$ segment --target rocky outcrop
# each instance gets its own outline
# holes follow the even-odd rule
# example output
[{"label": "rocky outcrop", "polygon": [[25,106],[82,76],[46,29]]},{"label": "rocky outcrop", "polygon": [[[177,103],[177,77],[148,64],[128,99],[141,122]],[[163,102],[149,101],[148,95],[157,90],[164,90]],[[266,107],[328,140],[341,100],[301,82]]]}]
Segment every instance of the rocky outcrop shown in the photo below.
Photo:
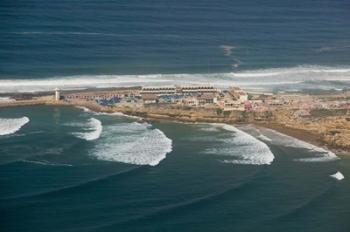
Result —
[{"label": "rocky outcrop", "polygon": [[121,106],[113,107],[111,110],[121,112],[127,114],[141,117],[146,118],[159,119],[163,119],[176,120],[190,122],[204,122],[227,123],[247,123],[255,121],[262,121],[271,120],[273,115],[269,112],[260,112],[238,111],[227,111],[225,112],[218,108],[198,108],[184,107],[173,105],[157,105],[142,107],[138,107],[130,108],[132,107]]},{"label": "rocky outcrop", "polygon": [[277,124],[283,127],[304,131],[316,139],[317,142],[327,146],[330,148],[339,149],[347,151],[350,151],[350,110],[319,110],[312,112],[310,116],[306,117],[293,117],[294,111],[290,110],[279,110],[274,112],[273,111],[274,116],[272,122]]}]

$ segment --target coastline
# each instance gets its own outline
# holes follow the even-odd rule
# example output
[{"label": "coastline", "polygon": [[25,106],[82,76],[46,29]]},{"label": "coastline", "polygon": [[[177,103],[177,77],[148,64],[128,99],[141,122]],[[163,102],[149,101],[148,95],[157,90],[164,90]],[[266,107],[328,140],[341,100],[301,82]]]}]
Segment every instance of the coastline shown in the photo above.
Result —
[{"label": "coastline", "polygon": [[[54,101],[51,96],[46,96],[44,97],[38,97],[34,99],[3,103],[0,103],[0,108],[9,107],[34,106],[37,105],[60,106],[85,107],[93,112],[102,113],[121,113],[127,116],[137,117],[142,120],[151,122],[158,121],[162,121],[188,123],[222,123],[234,125],[252,124],[257,127],[261,127],[274,130],[287,135],[326,149],[338,154],[350,154],[350,150],[334,144],[326,143],[322,135],[311,130],[290,127],[284,122],[279,121],[274,117],[268,118],[265,120],[261,120],[260,116],[245,112],[238,112],[228,117],[224,117],[215,115],[215,109],[200,111],[202,110],[184,109],[179,108],[170,110],[168,107],[145,107],[133,108],[126,106],[110,107],[102,106],[94,102],[80,101],[69,102],[61,101]],[[254,119],[258,116],[258,120]]]},{"label": "coastline", "polygon": [[274,123],[254,123],[255,126],[269,129],[273,130],[300,140],[304,141],[316,146],[324,148],[338,154],[339,153],[344,153],[348,151],[346,151],[336,147],[331,147],[322,141],[322,137],[318,134],[313,133],[310,131],[305,130],[297,128],[293,128],[287,127],[282,124]]}]

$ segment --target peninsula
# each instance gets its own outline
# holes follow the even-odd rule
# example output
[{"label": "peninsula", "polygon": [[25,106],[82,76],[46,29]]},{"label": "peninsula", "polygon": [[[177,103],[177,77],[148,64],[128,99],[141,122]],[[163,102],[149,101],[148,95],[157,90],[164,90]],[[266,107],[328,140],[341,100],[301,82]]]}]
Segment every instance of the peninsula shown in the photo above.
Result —
[{"label": "peninsula", "polygon": [[20,93],[0,96],[0,107],[5,107],[29,105],[55,105],[82,106],[98,112],[119,112],[129,115],[137,116],[147,120],[174,120],[188,122],[228,123],[232,124],[245,123],[254,124],[258,126],[270,128],[317,145],[340,152],[350,152],[350,91],[345,90],[314,94],[306,93],[283,93],[247,92],[236,86],[224,89],[219,89],[209,85],[187,85],[185,86],[171,86],[137,87],[102,89],[95,89],[62,91],[56,88],[53,93]]}]

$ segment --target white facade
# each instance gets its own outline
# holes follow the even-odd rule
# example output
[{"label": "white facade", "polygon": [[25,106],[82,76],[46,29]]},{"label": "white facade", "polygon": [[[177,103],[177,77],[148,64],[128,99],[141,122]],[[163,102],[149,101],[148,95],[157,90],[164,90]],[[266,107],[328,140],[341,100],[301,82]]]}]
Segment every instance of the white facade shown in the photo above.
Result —
[{"label": "white facade", "polygon": [[240,93],[239,97],[239,101],[242,102],[244,102],[248,100],[248,95],[245,93]]},{"label": "white facade", "polygon": [[55,88],[55,101],[59,101],[60,99],[60,89],[59,88]]},{"label": "white facade", "polygon": [[152,94],[169,95],[167,94],[171,95],[176,93],[176,88],[173,86],[162,86],[160,87],[143,87],[140,93],[143,94]]}]

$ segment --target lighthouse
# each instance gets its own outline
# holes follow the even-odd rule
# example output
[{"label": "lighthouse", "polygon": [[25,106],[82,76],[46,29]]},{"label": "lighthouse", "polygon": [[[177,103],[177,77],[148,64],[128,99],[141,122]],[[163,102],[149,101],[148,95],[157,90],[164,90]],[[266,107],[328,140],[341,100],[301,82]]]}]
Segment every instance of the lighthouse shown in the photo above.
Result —
[{"label": "lighthouse", "polygon": [[55,101],[59,101],[60,99],[60,89],[59,88],[55,88]]}]

